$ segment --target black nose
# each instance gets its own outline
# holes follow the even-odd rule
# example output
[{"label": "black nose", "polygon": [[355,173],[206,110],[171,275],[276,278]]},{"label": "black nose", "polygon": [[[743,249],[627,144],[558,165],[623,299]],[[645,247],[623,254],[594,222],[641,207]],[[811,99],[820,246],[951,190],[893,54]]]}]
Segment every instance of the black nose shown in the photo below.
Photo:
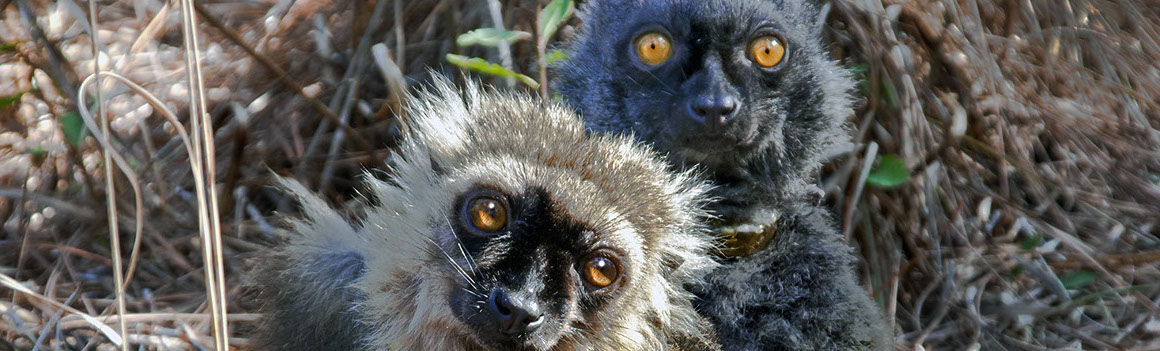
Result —
[{"label": "black nose", "polygon": [[711,130],[718,128],[734,116],[740,107],[740,103],[736,98],[727,95],[723,96],[707,96],[703,95],[692,98],[688,103],[688,108],[690,116],[696,120],[702,122]]},{"label": "black nose", "polygon": [[489,313],[494,314],[498,329],[503,333],[513,335],[530,332],[538,328],[544,320],[543,315],[536,304],[510,296],[501,289],[492,289],[489,295],[488,302]]}]

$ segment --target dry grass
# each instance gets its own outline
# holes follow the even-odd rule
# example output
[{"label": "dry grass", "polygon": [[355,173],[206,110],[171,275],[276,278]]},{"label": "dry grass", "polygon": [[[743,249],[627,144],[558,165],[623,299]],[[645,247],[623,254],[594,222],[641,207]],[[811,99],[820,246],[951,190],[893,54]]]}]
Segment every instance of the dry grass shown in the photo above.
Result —
[{"label": "dry grass", "polygon": [[846,228],[867,258],[866,271],[876,296],[890,312],[902,333],[899,345],[923,344],[928,348],[1086,349],[1159,348],[1160,320],[1156,300],[1160,299],[1158,221],[1160,210],[1160,56],[1160,8],[1154,2],[1026,1],[836,2],[831,20],[836,50],[868,64],[868,106],[856,117],[858,146],[876,142],[880,153],[900,154],[915,174],[900,190],[870,190],[858,198],[851,193],[859,158],[868,157],[862,147],[853,158],[835,166],[830,190],[846,217]]},{"label": "dry grass", "polygon": [[[866,287],[891,315],[901,349],[1160,349],[1160,190],[1160,5],[1152,1],[842,1],[828,3],[831,48],[864,78],[865,104],[851,120],[856,148],[834,160],[821,179],[849,238],[865,259],[862,271]],[[217,152],[216,187],[220,200],[231,345],[244,348],[248,323],[254,320],[238,289],[244,258],[272,243],[277,214],[294,213],[294,205],[268,186],[271,172],[295,176],[341,205],[353,195],[361,169],[377,167],[406,127],[396,115],[402,91],[425,80],[428,68],[454,76],[459,71],[440,62],[448,52],[502,60],[495,50],[455,47],[457,34],[492,24],[487,2],[458,0],[364,2],[267,0],[200,4],[202,67]],[[112,347],[93,325],[119,326],[113,312],[115,288],[105,204],[106,177],[99,145],[92,137],[75,144],[77,88],[94,66],[84,3],[70,1],[0,0],[0,249],[0,274],[13,278],[33,294],[0,287],[0,350],[50,346],[71,349]],[[136,221],[128,177],[115,177],[123,251],[131,252],[135,224],[143,226],[141,257],[125,292],[127,340],[146,349],[212,347],[194,183],[183,142],[158,109],[122,85],[108,84],[104,94],[118,148],[142,182],[144,221]],[[104,67],[137,82],[187,122],[188,92],[179,12],[155,0],[98,1]],[[865,185],[865,170],[882,154],[900,155],[913,175],[901,188],[886,189]],[[507,27],[534,32],[536,1],[505,1],[499,12]],[[536,45],[525,41],[509,48],[515,70],[539,78]],[[57,305],[65,305],[96,318],[87,322]],[[23,92],[12,104],[3,99]]]}]

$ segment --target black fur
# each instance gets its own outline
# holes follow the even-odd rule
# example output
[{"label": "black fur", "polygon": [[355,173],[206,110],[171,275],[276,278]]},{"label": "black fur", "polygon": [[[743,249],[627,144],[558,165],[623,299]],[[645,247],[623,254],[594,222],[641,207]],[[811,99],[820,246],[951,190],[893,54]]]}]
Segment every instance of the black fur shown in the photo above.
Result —
[{"label": "black fur", "polygon": [[268,314],[251,340],[251,345],[260,350],[358,350],[364,336],[371,332],[370,327],[358,321],[358,313],[353,308],[364,299],[352,285],[366,273],[364,258],[353,252],[322,249],[326,254],[304,257],[291,257],[284,251],[273,252],[262,258],[250,262],[256,265],[249,274],[253,286],[257,287],[253,301],[260,301]]},{"label": "black fur", "polygon": [[725,350],[890,350],[892,346],[879,313],[862,288],[856,284],[850,268],[854,261],[827,213],[822,209],[812,206],[786,208],[778,222],[779,232],[766,250],[743,258],[711,274],[703,288],[696,291],[700,299],[696,303],[697,310],[711,318],[717,326],[718,336]]},{"label": "black fur", "polygon": [[[570,105],[580,111],[591,130],[629,133],[667,153],[671,164],[680,169],[695,167],[703,171],[717,187],[711,194],[721,199],[710,208],[728,224],[767,224],[771,214],[781,214],[775,241],[764,252],[735,260],[712,274],[709,286],[702,290],[699,312],[715,320],[726,349],[888,349],[892,346],[882,316],[852,275],[853,256],[834,229],[837,225],[812,206],[819,191],[811,180],[826,155],[847,139],[843,125],[852,108],[848,93],[854,83],[838,65],[830,60],[821,42],[821,21],[817,8],[803,0],[593,0],[581,9],[582,29],[570,44],[568,60],[558,67],[555,85]],[[658,66],[645,66],[633,51],[634,39],[644,32],[660,32],[672,39],[672,57]],[[747,55],[749,42],[760,35],[776,34],[785,40],[787,52],[782,62],[770,69],[759,67]],[[736,101],[737,109],[728,120],[716,126],[696,117],[689,106],[696,101]]]}]

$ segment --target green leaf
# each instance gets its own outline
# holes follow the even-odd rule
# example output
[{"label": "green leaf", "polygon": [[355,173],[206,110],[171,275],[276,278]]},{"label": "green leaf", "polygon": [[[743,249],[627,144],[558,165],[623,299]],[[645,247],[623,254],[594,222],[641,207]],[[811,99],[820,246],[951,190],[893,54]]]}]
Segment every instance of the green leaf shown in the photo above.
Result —
[{"label": "green leaf", "polygon": [[849,73],[851,78],[856,82],[863,96],[870,96],[870,87],[867,75],[869,68],[868,64],[862,63],[864,64],[847,65],[846,69]]},{"label": "green leaf", "polygon": [[861,64],[856,64],[847,66],[847,69],[850,73],[853,78],[858,79],[864,79],[868,70],[868,64],[863,63]]},{"label": "green leaf", "polygon": [[515,78],[533,89],[538,89],[539,85],[535,80],[525,75],[514,72],[499,65],[477,57],[473,58],[469,58],[465,56],[452,54],[447,54],[446,59],[451,63],[462,68],[480,73],[494,76]]},{"label": "green leaf", "polygon": [[898,110],[900,107],[900,101],[898,95],[892,82],[888,76],[884,75],[880,75],[882,79],[881,83],[884,94],[884,98],[892,110]]},{"label": "green leaf", "polygon": [[858,87],[862,94],[862,96],[869,96],[871,95],[870,84],[868,79],[861,79],[863,80],[858,80]]},{"label": "green leaf", "polygon": [[19,48],[18,43],[16,42],[0,42],[0,53],[2,53],[17,52]]},{"label": "green leaf", "polygon": [[1066,289],[1078,289],[1091,283],[1095,280],[1096,274],[1094,271],[1085,269],[1073,271],[1060,277],[1060,281]]},{"label": "green leaf", "polygon": [[568,54],[562,51],[557,50],[553,50],[548,52],[545,57],[545,64],[548,66],[552,66],[556,64],[560,63],[568,59]]},{"label": "green leaf", "polygon": [[67,142],[72,143],[75,147],[80,148],[83,146],[84,139],[87,133],[84,123],[78,112],[74,111],[71,111],[59,117],[59,122],[65,138]]},{"label": "green leaf", "polygon": [[34,165],[41,165],[46,158],[48,154],[47,150],[41,147],[32,147],[24,152],[29,155],[31,160]]},{"label": "green leaf", "polygon": [[47,154],[47,150],[42,147],[32,147],[25,151],[25,153],[26,153],[33,157],[45,157]]},{"label": "green leaf", "polygon": [[547,41],[554,35],[560,24],[567,20],[571,15],[575,8],[574,4],[572,0],[553,0],[539,13],[539,19],[541,26],[540,30],[541,36],[538,41],[542,45],[546,45]]},{"label": "green leaf", "polygon": [[462,46],[480,45],[492,47],[496,46],[503,42],[512,43],[533,37],[530,33],[521,31],[504,30],[493,28],[479,28],[460,35],[456,40],[457,45]]},{"label": "green leaf", "polygon": [[1041,234],[1036,233],[1024,239],[1021,245],[1022,251],[1029,251],[1037,247],[1041,244],[1043,238]]},{"label": "green leaf", "polygon": [[909,176],[909,171],[904,161],[898,155],[882,155],[877,165],[870,173],[866,182],[874,186],[882,188],[895,188],[905,183]]},{"label": "green leaf", "polygon": [[22,97],[26,92],[21,92],[12,95],[4,96],[0,96],[0,109],[4,109],[14,105],[20,102]]}]

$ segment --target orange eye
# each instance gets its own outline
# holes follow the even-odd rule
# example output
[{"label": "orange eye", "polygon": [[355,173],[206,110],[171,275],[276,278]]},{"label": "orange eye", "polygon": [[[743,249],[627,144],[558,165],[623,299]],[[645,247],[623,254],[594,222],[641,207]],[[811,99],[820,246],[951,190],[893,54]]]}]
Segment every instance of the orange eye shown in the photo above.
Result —
[{"label": "orange eye", "polygon": [[590,258],[585,262],[582,271],[583,277],[586,283],[597,289],[601,289],[612,285],[618,278],[620,274],[619,268],[614,260],[608,257],[596,255]]},{"label": "orange eye", "polygon": [[778,37],[770,35],[758,38],[751,42],[749,49],[753,61],[764,67],[772,67],[781,62],[785,55],[786,48]]},{"label": "orange eye", "polygon": [[507,209],[501,201],[488,197],[477,197],[469,201],[467,209],[467,214],[470,220],[471,225],[477,229],[484,232],[496,232],[503,228],[507,222]]},{"label": "orange eye", "polygon": [[637,38],[635,42],[635,47],[636,53],[641,61],[649,65],[658,65],[666,61],[671,55],[671,45],[669,39],[663,35],[655,32],[650,32],[642,35]]}]

